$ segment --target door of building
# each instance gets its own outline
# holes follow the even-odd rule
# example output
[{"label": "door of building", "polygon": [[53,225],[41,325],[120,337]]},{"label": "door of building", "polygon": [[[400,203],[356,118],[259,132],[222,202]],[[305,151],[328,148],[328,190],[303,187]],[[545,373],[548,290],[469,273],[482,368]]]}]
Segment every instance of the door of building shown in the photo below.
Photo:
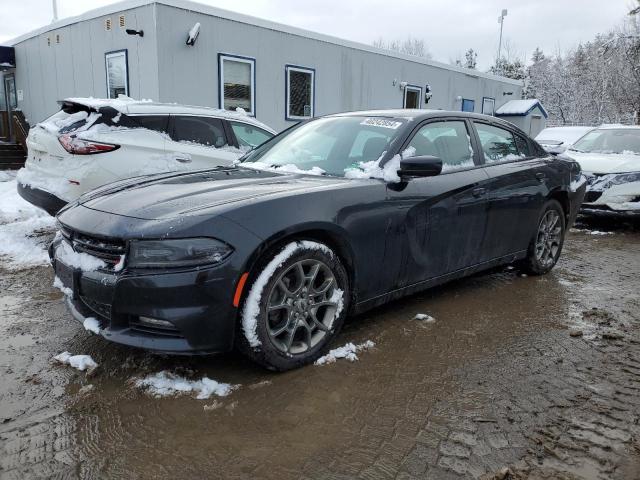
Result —
[{"label": "door of building", "polygon": [[11,114],[13,110],[17,109],[17,99],[15,79],[14,74],[5,74],[3,81],[3,93],[0,97],[0,138],[6,141],[12,138],[12,129]]}]

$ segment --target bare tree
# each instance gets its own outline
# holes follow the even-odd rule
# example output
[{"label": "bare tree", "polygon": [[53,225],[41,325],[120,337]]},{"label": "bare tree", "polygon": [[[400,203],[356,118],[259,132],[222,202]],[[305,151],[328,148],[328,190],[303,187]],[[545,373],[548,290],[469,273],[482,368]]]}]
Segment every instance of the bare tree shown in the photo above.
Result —
[{"label": "bare tree", "polygon": [[409,36],[404,40],[397,39],[389,40],[380,37],[373,42],[373,46],[379,48],[398,52],[403,54],[416,56],[431,59],[432,57],[426,45],[424,40]]}]

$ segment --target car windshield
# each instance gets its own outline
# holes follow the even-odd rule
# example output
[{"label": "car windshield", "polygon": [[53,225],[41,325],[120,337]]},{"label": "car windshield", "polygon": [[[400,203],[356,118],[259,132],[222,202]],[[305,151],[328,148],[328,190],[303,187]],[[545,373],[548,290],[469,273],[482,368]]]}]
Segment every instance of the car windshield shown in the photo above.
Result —
[{"label": "car windshield", "polygon": [[399,133],[406,119],[400,118],[356,116],[322,118],[299,125],[257,148],[244,157],[243,166],[254,168],[272,170],[272,169],[292,172],[344,176],[345,169],[358,168],[363,162],[378,161]]},{"label": "car windshield", "polygon": [[587,134],[574,144],[572,150],[588,153],[619,154],[626,153],[640,155],[640,128],[615,128],[613,129],[600,129],[592,131]]}]

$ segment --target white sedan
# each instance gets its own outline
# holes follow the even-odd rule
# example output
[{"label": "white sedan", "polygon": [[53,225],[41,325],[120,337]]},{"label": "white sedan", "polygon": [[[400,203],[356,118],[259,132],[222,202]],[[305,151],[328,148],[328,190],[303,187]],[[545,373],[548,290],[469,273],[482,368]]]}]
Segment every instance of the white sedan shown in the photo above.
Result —
[{"label": "white sedan", "polygon": [[276,132],[245,113],[173,104],[163,104],[135,100],[122,96],[115,100],[105,100],[89,98],[71,98],[61,101],[61,110],[31,129],[27,138],[27,162],[17,175],[18,191],[23,198],[53,215],[63,206],[88,191],[111,182],[136,176],[175,171],[195,170],[230,165],[247,151],[274,136]]},{"label": "white sedan", "polygon": [[548,152],[554,154],[561,154],[574,143],[586,134],[594,129],[596,127],[582,126],[566,126],[562,127],[549,127],[542,130],[534,139]]},{"label": "white sedan", "polygon": [[614,125],[600,127],[588,133],[571,147],[563,154],[579,162],[588,182],[583,208],[591,210],[626,213],[640,213],[640,126],[627,126]]}]

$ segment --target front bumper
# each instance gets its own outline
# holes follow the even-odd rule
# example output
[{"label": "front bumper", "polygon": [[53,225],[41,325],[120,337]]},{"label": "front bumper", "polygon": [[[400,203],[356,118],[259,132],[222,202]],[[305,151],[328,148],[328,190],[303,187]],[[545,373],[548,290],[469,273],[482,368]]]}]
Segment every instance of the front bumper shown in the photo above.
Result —
[{"label": "front bumper", "polygon": [[[100,335],[107,340],[117,343],[159,352],[177,354],[200,354],[224,352],[232,350],[234,339],[236,311],[232,304],[234,277],[231,269],[223,264],[213,267],[173,272],[169,271],[148,273],[125,271],[121,272],[97,271],[86,272],[71,269],[55,259],[54,253],[56,246],[52,245],[51,252],[54,269],[58,278],[69,278],[69,271],[74,280],[66,282],[65,286],[72,289],[73,294],[65,299],[72,316],[82,323],[88,317],[97,318],[100,324]],[[145,324],[141,317],[146,317],[171,323],[169,327]]]},{"label": "front bumper", "polygon": [[44,210],[51,215],[55,216],[59,210],[63,208],[68,203],[53,194],[52,194],[44,190],[23,185],[23,184],[17,181],[17,189],[20,196],[27,201],[35,206]]},{"label": "front bumper", "polygon": [[591,175],[590,180],[582,207],[583,210],[597,210],[605,212],[618,213],[640,213],[640,182],[633,182],[614,184],[603,187],[601,179],[605,176],[598,177]]}]

